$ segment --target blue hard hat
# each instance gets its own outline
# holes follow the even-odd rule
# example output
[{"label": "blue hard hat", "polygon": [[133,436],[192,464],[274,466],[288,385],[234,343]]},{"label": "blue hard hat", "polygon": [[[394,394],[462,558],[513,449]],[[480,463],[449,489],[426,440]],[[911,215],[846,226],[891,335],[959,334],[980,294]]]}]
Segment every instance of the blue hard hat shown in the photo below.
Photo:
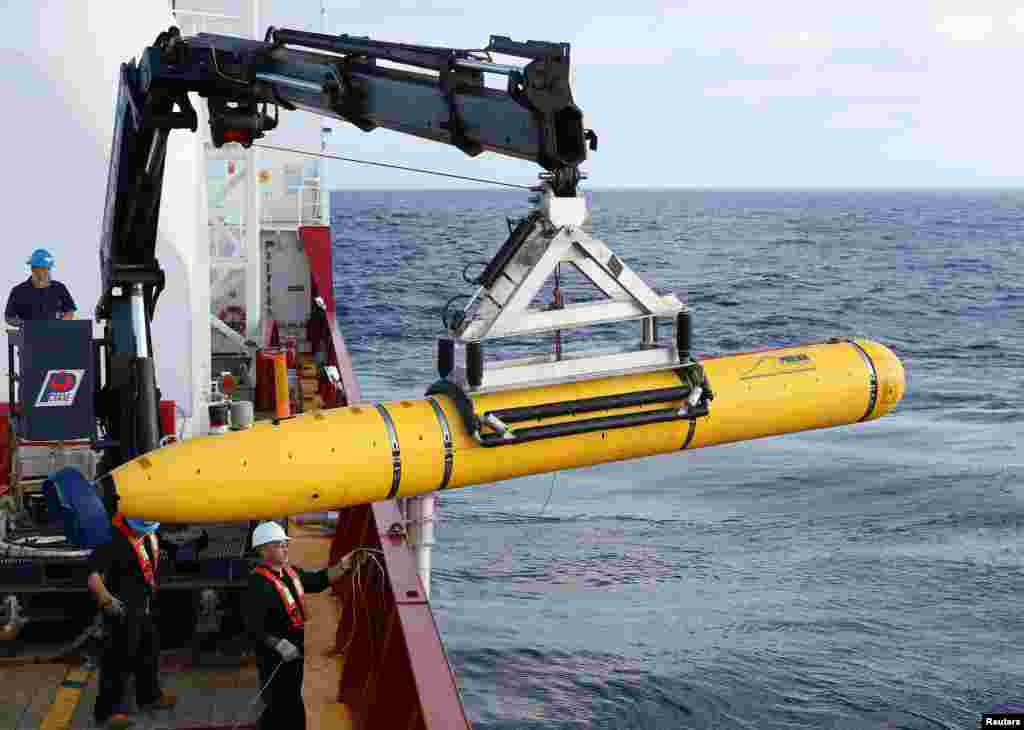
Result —
[{"label": "blue hard hat", "polygon": [[137,532],[145,534],[155,532],[160,526],[160,522],[153,522],[131,518],[126,518],[127,525]]},{"label": "blue hard hat", "polygon": [[27,263],[31,268],[42,268],[51,269],[54,264],[54,257],[45,249],[35,249]]}]

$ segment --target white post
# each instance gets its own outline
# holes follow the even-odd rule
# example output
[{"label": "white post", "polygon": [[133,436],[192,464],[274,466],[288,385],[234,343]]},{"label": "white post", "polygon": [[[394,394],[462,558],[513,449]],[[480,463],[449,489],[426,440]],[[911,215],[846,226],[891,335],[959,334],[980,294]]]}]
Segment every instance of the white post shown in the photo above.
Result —
[{"label": "white post", "polygon": [[260,24],[260,0],[252,0],[251,5],[251,26],[252,38],[255,40],[262,40]]},{"label": "white post", "polygon": [[197,227],[190,280],[192,309],[191,316],[192,328],[190,357],[192,361],[192,416],[185,437],[204,435],[209,432],[209,396],[211,377],[211,328],[209,323],[211,310],[211,284],[210,237],[207,177],[207,163],[208,123],[205,106],[197,104],[200,133],[192,136],[191,144],[195,155],[194,170],[196,187]]},{"label": "white post", "polygon": [[[258,178],[259,157],[255,148],[251,147],[245,152],[246,178],[246,191],[244,215],[245,247],[245,290],[246,336],[251,340],[260,342],[263,312],[262,297],[264,278],[261,269],[261,233],[262,219],[260,186]],[[260,0],[252,0],[250,22],[252,38],[256,40],[262,40],[260,29]]]},{"label": "white post", "polygon": [[[318,162],[319,168],[319,195],[321,219],[321,225],[330,226],[331,219],[330,200],[330,192],[328,186],[328,162],[326,157],[321,157]],[[328,34],[326,0],[321,0],[320,7],[320,34]],[[326,155],[328,142],[332,128],[321,125],[321,153]]]},{"label": "white post", "polygon": [[408,533],[411,546],[415,553],[418,573],[425,595],[429,599],[430,594],[432,549],[434,542],[434,522],[436,506],[436,497],[433,492],[416,497],[408,498],[406,502],[406,519],[409,525]]},{"label": "white post", "polygon": [[[321,157],[318,162],[319,166],[319,189],[321,221],[322,225],[329,226],[331,221],[330,198],[330,191],[328,185],[328,161],[326,157]],[[323,126],[321,128],[321,150],[322,154],[326,155],[329,136],[332,132],[332,128]]]},{"label": "white post", "polygon": [[244,208],[245,287],[246,335],[249,339],[259,342],[261,332],[263,276],[260,269],[261,255],[261,211],[260,186],[258,180],[258,158],[254,147],[245,152],[246,194]]}]

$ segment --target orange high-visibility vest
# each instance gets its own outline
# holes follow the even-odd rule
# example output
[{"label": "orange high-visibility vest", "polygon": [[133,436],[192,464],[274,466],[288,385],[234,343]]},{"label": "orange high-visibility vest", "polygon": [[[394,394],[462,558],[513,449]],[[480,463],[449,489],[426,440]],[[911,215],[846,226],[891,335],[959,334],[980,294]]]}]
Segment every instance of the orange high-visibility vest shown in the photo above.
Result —
[{"label": "orange high-visibility vest", "polygon": [[[158,541],[154,532],[141,536],[125,522],[123,515],[119,513],[113,519],[114,526],[128,539],[134,550],[136,558],[145,581],[150,587],[155,588],[156,575],[159,559],[159,550]],[[144,542],[148,542],[152,559],[145,549]]]},{"label": "orange high-visibility vest", "polygon": [[284,572],[292,579],[297,596],[293,596],[291,591],[277,573],[263,565],[259,565],[253,571],[267,579],[275,588],[291,621],[293,628],[300,629],[304,627],[306,612],[304,597],[304,590],[298,574],[288,565],[283,568]]}]

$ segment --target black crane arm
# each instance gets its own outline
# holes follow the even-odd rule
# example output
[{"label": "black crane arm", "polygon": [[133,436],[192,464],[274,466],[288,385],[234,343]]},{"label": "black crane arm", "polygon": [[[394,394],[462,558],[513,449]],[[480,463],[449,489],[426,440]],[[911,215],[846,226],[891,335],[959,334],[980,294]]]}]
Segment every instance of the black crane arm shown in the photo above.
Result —
[{"label": "black crane arm", "polygon": [[[487,151],[538,163],[557,196],[575,196],[580,165],[597,142],[594,132],[584,129],[582,114],[571,98],[569,44],[531,41],[522,43],[494,35],[484,50],[466,50],[374,41],[366,37],[338,36],[270,28],[264,41],[210,34],[185,37],[173,26],[121,70],[100,252],[103,287],[96,318],[108,321],[108,384],[104,411],[119,447],[107,465],[111,467],[156,447],[158,438],[150,324],[165,278],[156,256],[156,236],[168,135],[174,129],[198,130],[199,116],[189,100],[190,92],[206,99],[212,140],[216,148],[233,141],[247,147],[278,125],[278,109],[302,110],[347,121],[367,132],[380,127],[455,146],[471,156]],[[485,87],[484,73],[506,76],[506,89]],[[525,60],[524,66],[493,63],[492,52]]]},{"label": "black crane arm", "polygon": [[[557,195],[575,195],[579,164],[585,161],[588,141],[593,148],[597,137],[583,127],[582,114],[573,101],[569,83],[569,44],[531,41],[522,43],[494,35],[484,52],[381,42],[364,38],[270,29],[266,41],[208,34],[184,37],[173,27],[144,52],[138,64],[132,62],[122,65],[102,245],[104,296],[114,287],[140,283],[160,289],[160,277],[153,262],[167,136],[173,129],[198,129],[198,115],[188,99],[191,91],[207,99],[213,145],[238,142],[247,147],[277,125],[276,108],[299,109],[350,122],[366,132],[381,127],[458,147],[471,156],[486,151],[533,161],[549,172]],[[492,63],[487,57],[493,52],[529,60],[523,67]],[[485,87],[484,72],[507,76],[506,90]]]}]

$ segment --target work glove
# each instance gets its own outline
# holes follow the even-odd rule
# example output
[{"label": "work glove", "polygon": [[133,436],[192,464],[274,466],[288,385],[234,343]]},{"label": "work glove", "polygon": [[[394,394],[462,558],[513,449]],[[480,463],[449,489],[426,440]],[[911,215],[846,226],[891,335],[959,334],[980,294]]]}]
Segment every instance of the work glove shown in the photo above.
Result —
[{"label": "work glove", "polygon": [[281,657],[283,662],[290,662],[301,657],[301,653],[297,647],[289,641],[285,639],[279,639],[272,647],[278,652]]},{"label": "work glove", "polygon": [[363,564],[368,560],[368,556],[365,551],[357,550],[349,553],[344,556],[338,561],[328,567],[327,572],[328,580],[333,583],[337,581],[347,572],[355,567]]},{"label": "work glove", "polygon": [[111,595],[110,600],[103,604],[102,609],[107,616],[116,620],[123,620],[126,610],[122,601],[115,596]]}]

